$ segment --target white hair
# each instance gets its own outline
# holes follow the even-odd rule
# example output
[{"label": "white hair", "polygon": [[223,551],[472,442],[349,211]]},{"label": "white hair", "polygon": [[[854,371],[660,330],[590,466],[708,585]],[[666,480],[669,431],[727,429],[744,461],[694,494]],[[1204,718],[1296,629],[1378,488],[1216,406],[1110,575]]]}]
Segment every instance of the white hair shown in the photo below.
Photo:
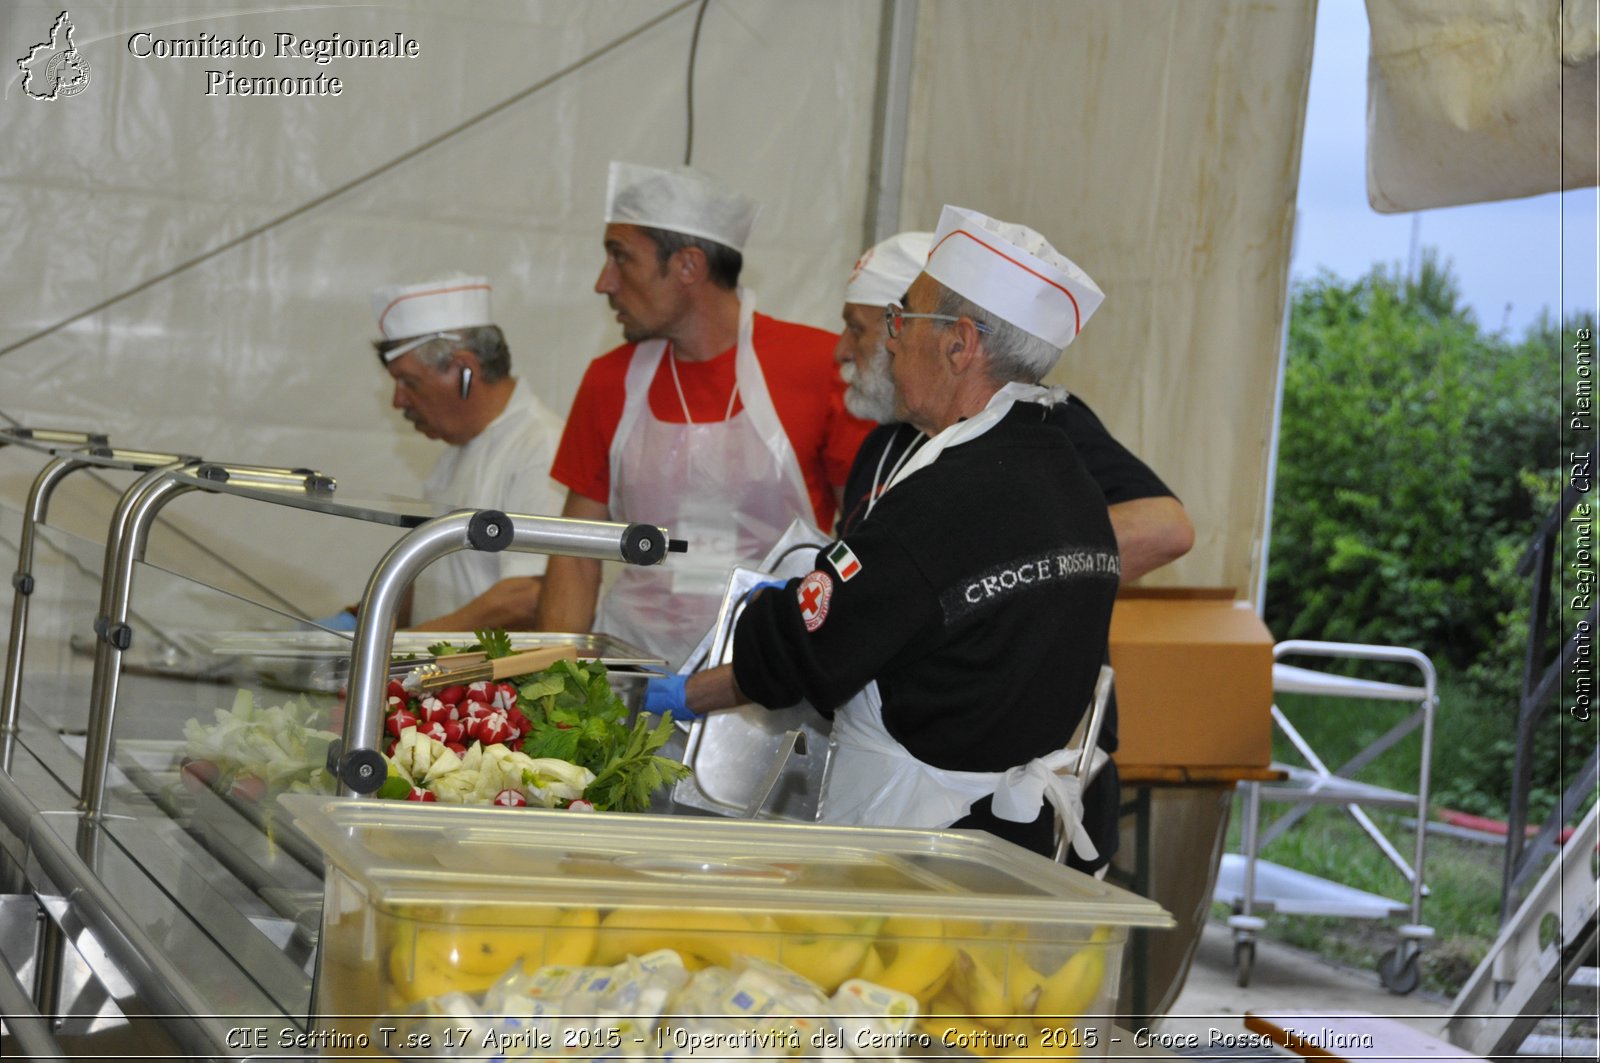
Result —
[{"label": "white hair", "polygon": [[985,325],[989,330],[982,338],[982,345],[988,356],[990,377],[1002,385],[1009,382],[1038,383],[1057,363],[1063,350],[1004,320],[940,283],[940,294],[934,312],[958,317],[965,316]]}]

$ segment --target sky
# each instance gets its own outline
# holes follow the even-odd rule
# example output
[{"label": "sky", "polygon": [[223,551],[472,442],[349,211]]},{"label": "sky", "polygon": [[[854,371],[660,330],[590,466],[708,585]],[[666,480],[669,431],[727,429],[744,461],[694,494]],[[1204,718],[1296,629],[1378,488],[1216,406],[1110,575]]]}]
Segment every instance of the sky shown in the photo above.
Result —
[{"label": "sky", "polygon": [[1518,338],[1546,307],[1557,317],[1597,307],[1597,189],[1591,188],[1498,202],[1397,214],[1378,214],[1367,202],[1365,169],[1368,33],[1365,5],[1359,0],[1322,0],[1318,11],[1298,196],[1298,225],[1290,275],[1297,280],[1313,277],[1324,266],[1348,281],[1366,273],[1375,262],[1405,265],[1411,260],[1414,223],[1420,247],[1435,246],[1451,263],[1464,297],[1482,327]]}]

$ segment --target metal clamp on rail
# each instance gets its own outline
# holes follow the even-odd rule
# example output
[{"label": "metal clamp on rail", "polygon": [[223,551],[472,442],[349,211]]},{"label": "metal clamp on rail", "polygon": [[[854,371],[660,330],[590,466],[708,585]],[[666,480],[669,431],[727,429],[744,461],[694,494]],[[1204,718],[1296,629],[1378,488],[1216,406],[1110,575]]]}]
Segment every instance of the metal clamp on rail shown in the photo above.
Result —
[{"label": "metal clamp on rail", "polygon": [[33,445],[39,449],[51,447],[88,447],[109,445],[109,438],[106,434],[79,431],[18,427],[0,430],[0,446],[11,444]]},{"label": "metal clamp on rail", "polygon": [[675,543],[679,546],[678,552],[686,552],[686,544],[681,540],[669,540],[663,530],[652,525],[637,523],[628,526],[622,537],[621,550],[623,560],[635,565],[653,565],[659,563]]},{"label": "metal clamp on rail", "polygon": [[203,463],[193,471],[197,478],[219,483],[230,483],[244,486],[274,489],[302,490],[309,493],[332,493],[338,484],[333,477],[308,468],[294,469]]},{"label": "metal clamp on rail", "polygon": [[347,796],[362,796],[383,784],[381,772],[368,790],[346,775],[346,767],[359,767],[363,756],[378,757],[376,746],[381,743],[392,634],[403,593],[427,565],[453,552],[470,549],[554,554],[647,565],[660,563],[670,548],[667,530],[652,525],[576,520],[555,517],[510,515],[494,510],[455,512],[419,525],[392,546],[372,574],[360,605],[354,638],[344,727],[338,760],[329,764]]},{"label": "metal clamp on rail", "polygon": [[326,763],[327,771],[339,781],[343,787],[357,794],[368,794],[376,792],[384,783],[387,773],[387,765],[384,757],[377,749],[359,748],[345,754],[343,739],[335,739],[329,746]]},{"label": "metal clamp on rail", "polygon": [[111,467],[125,468],[131,471],[148,472],[158,468],[174,465],[193,465],[201,460],[198,456],[149,451],[116,447],[95,447],[86,452],[95,457],[105,459],[115,464]]},{"label": "metal clamp on rail", "polygon": [[495,510],[479,510],[469,519],[466,530],[468,545],[473,549],[484,552],[500,552],[510,546],[512,541],[512,530],[510,518],[505,513]]},{"label": "metal clamp on rail", "polygon": [[107,616],[102,615],[96,618],[93,625],[93,630],[100,640],[118,650],[124,651],[131,647],[132,629],[127,623],[112,623]]}]

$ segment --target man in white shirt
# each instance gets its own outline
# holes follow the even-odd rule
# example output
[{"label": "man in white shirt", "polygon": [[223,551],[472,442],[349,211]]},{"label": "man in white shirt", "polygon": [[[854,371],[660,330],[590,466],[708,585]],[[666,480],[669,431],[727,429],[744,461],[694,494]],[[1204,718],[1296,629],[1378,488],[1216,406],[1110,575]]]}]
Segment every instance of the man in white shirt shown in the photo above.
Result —
[{"label": "man in white shirt", "polygon": [[[458,508],[491,508],[514,514],[559,515],[564,495],[548,475],[563,425],[523,382],[510,375],[510,354],[501,330],[491,322],[489,281],[481,277],[454,276],[422,284],[378,289],[372,298],[381,338],[373,343],[395,386],[392,403],[419,432],[450,445],[422,488],[427,501]],[[470,631],[487,628],[528,629],[539,599],[546,558],[538,553],[465,551],[453,553],[425,568],[415,582],[407,625],[418,630]]]}]

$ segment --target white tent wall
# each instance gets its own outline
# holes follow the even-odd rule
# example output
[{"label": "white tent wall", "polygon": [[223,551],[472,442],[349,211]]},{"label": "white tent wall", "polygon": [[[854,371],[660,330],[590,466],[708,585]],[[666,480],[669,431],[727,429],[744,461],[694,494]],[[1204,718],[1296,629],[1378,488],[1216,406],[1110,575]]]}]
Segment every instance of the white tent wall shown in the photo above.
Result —
[{"label": "white tent wall", "polygon": [[1083,267],[1108,296],[1050,379],[1083,396],[1119,438],[1150,463],[1185,502],[1198,532],[1192,554],[1149,577],[1149,583],[1230,586],[1253,597],[1264,531],[1268,456],[1315,15],[1313,0],[1242,4],[1127,0],[1117,3],[1062,3],[1049,0],[976,5],[956,0],[922,0],[902,222],[928,226],[942,203],[956,203],[1031,224]]},{"label": "white tent wall", "polygon": [[[274,8],[247,3],[73,4],[74,41],[91,66],[91,85],[79,95],[48,102],[26,99],[13,77],[2,106],[6,148],[0,179],[7,233],[0,304],[0,347],[6,347],[323,195],[581,59],[675,6],[675,14],[610,53],[391,171],[165,281],[0,357],[0,410],[24,424],[103,429],[119,444],[197,453],[211,459],[318,468],[340,479],[340,494],[415,493],[439,451],[388,409],[389,382],[371,351],[370,290],[458,269],[490,276],[517,372],[563,416],[588,360],[621,341],[609,310],[590,289],[598,271],[606,163],[613,157],[669,165],[684,159],[686,71],[694,4],[538,2],[361,4]],[[758,197],[765,208],[747,252],[746,280],[768,312],[826,327],[836,322],[842,277],[860,248],[879,9],[847,0],[741,0],[708,8],[697,57],[694,162]],[[223,522],[220,506],[185,499],[173,508],[177,519],[313,615],[353,599],[392,531],[322,524],[312,550],[304,516],[259,505]],[[270,57],[279,31],[306,38],[410,36],[420,43],[418,59],[340,59],[326,65]],[[207,97],[207,69],[233,69],[241,76],[340,76],[339,97]],[[140,30],[159,38],[262,38],[268,59],[136,58],[128,45]],[[60,6],[28,0],[5,7],[2,55],[19,56],[48,36]],[[3,496],[19,504],[37,462],[11,456]]]},{"label": "white tent wall", "polygon": [[[683,160],[685,72],[696,6],[653,0],[342,4],[278,8],[194,0],[72,5],[75,40],[92,74],[81,94],[48,102],[26,98],[13,76],[1,101],[0,215],[8,236],[0,263],[0,411],[21,423],[106,430],[120,443],[261,464],[314,466],[339,478],[341,494],[414,493],[438,452],[388,409],[389,383],[370,351],[369,290],[457,269],[490,275],[516,368],[563,414],[589,359],[619,342],[610,312],[594,293],[606,162],[613,157],[668,165]],[[1160,580],[1251,587],[1263,532],[1267,450],[1314,11],[1312,0],[1186,3],[1173,1],[920,2],[901,224],[931,229],[943,201],[1029,222],[1078,259],[1109,295],[1058,375],[1184,496],[1200,532],[1196,550]],[[706,10],[695,75],[694,162],[763,200],[764,211],[746,255],[746,279],[767,312],[831,329],[866,219],[881,6],[866,0],[714,0]],[[393,530],[188,498],[172,508],[177,521],[312,615],[352,600]],[[414,37],[418,59],[337,59],[327,65],[271,56],[277,32],[307,38]],[[660,23],[434,148],[286,221],[274,222],[664,15]],[[207,96],[207,69],[244,76],[340,77],[339,97]],[[159,38],[262,38],[267,58],[138,58],[128,44],[140,30]],[[19,0],[0,9],[0,55],[14,58],[48,37],[59,5]],[[0,450],[0,500],[20,506],[38,457]],[[83,311],[262,226],[266,231],[92,314]]]}]

